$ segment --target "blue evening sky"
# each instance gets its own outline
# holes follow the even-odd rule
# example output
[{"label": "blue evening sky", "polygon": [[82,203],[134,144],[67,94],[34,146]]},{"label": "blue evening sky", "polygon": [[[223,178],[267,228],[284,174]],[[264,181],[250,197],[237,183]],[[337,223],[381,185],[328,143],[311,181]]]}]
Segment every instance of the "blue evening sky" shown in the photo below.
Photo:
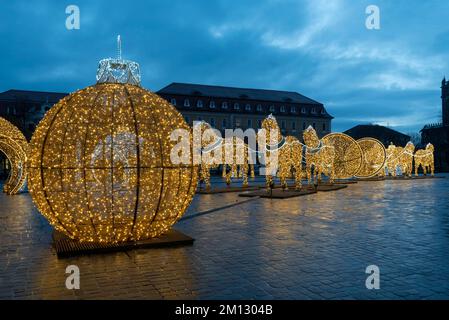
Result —
[{"label": "blue evening sky", "polygon": [[[19,89],[69,92],[94,84],[97,63],[102,58],[116,55],[116,34],[122,34],[124,58],[136,60],[141,66],[144,87],[155,91],[172,82],[183,82],[296,91],[324,103],[330,113],[335,116],[333,131],[342,131],[361,123],[376,123],[390,126],[404,132],[418,131],[425,123],[440,121],[441,113],[440,86],[444,74],[449,75],[449,0],[371,0],[367,1],[341,0],[302,0],[234,1],[230,0],[100,1],[12,1],[0,0],[0,90]],[[368,30],[365,26],[365,8],[372,3],[380,8],[381,30]],[[81,26],[79,30],[67,30],[65,8],[72,4],[79,6],[81,13]]]}]

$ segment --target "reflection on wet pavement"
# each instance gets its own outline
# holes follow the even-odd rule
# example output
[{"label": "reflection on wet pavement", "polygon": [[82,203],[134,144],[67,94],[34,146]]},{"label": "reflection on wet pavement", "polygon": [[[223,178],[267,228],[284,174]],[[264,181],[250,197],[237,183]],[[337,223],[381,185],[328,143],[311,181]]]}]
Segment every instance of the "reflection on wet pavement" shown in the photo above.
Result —
[{"label": "reflection on wet pavement", "polygon": [[[176,298],[203,299],[320,299],[449,298],[449,179],[361,182],[339,191],[283,200],[260,199],[180,222],[175,227],[196,239],[193,246],[168,249],[135,250],[130,252],[87,256],[58,260],[51,245],[51,228],[33,206],[29,194],[14,196],[0,195],[0,298],[7,299],[33,298],[37,299],[48,298],[125,298],[169,299]],[[233,193],[214,195],[197,195],[186,214],[218,208],[242,199]],[[71,264],[79,265],[81,272],[81,289],[73,291],[65,289],[65,267]],[[370,291],[365,288],[365,268],[372,264],[379,266],[381,274],[381,289]]]}]

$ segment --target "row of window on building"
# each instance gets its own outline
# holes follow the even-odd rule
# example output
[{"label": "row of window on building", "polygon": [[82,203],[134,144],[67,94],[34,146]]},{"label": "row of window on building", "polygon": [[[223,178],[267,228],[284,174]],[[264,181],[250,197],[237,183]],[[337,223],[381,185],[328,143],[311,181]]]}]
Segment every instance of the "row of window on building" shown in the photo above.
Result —
[{"label": "row of window on building", "polygon": [[[8,106],[6,107],[6,114],[10,115],[10,114],[14,115],[18,114],[16,112],[16,108],[13,106],[9,107],[11,106]],[[0,109],[1,109],[5,110],[5,109],[1,108]]]},{"label": "row of window on building", "polygon": [[[287,128],[287,120],[280,120],[280,129],[285,130],[290,129],[296,131],[297,129],[297,123],[294,121],[289,122],[289,127]],[[192,121],[205,121],[209,123],[212,127],[216,128],[218,124],[214,118],[205,119],[199,115],[196,119],[192,119]],[[302,126],[302,130],[304,130],[310,125],[315,129],[317,129],[317,123],[313,122],[309,124],[303,121]],[[225,129],[228,128],[228,119],[224,118],[225,119],[221,119],[221,129]],[[235,122],[235,128],[242,128],[244,125],[240,119],[236,117]],[[247,119],[246,125],[245,129],[249,128],[253,128],[253,119]],[[257,128],[261,129],[262,123],[262,119],[257,119]],[[184,116],[187,123],[191,124],[190,121],[191,120],[189,116]],[[326,124],[322,122],[322,128],[321,126],[322,131],[326,131]],[[232,128],[232,123],[231,126]]]},{"label": "row of window on building", "polygon": [[[196,108],[203,108],[204,104],[202,100],[196,100]],[[216,103],[212,99],[209,103],[209,109],[216,109]],[[183,107],[191,107],[190,100],[188,99],[184,99]],[[226,110],[229,107],[228,102],[225,101],[221,103],[221,108]],[[244,109],[246,111],[252,111],[252,107],[251,104],[245,104]],[[260,104],[256,104],[256,111],[263,112],[263,106]],[[232,105],[234,110],[240,110],[240,104],[236,102]],[[297,109],[296,106],[290,106],[290,113],[297,113]],[[276,107],[273,105],[269,105],[269,112],[276,112]],[[280,112],[287,112],[287,106],[280,106]],[[175,106],[177,105],[177,100],[174,98],[171,99],[171,104]],[[316,107],[312,107],[311,112],[313,114],[317,114],[318,112]],[[306,114],[307,112],[306,108],[302,106],[301,111],[302,114]],[[324,108],[320,110],[321,114],[325,114]]]}]

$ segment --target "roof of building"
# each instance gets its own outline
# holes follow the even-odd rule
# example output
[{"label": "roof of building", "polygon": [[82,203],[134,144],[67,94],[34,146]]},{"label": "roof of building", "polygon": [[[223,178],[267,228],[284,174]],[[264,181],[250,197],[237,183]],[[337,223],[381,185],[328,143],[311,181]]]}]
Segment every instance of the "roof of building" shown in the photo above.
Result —
[{"label": "roof of building", "polygon": [[159,94],[169,94],[186,95],[215,97],[220,98],[237,99],[258,100],[262,101],[283,102],[291,103],[312,104],[322,105],[323,104],[307,97],[296,92],[275,90],[257,89],[242,88],[219,86],[184,83],[176,83],[176,82],[168,85],[157,92]]},{"label": "roof of building", "polygon": [[411,137],[407,135],[400,132],[384,126],[372,124],[363,124],[361,125],[357,125],[350,129],[345,131],[344,133],[354,138],[355,139],[359,139],[365,137],[371,137],[376,138],[380,140],[379,137],[390,137],[394,136],[408,141]]},{"label": "roof of building", "polygon": [[48,92],[38,91],[22,90],[18,90],[13,89],[0,93],[0,101],[11,101],[22,100],[31,102],[35,102],[39,103],[48,101],[50,103],[55,103],[64,97],[68,95],[68,93]]}]

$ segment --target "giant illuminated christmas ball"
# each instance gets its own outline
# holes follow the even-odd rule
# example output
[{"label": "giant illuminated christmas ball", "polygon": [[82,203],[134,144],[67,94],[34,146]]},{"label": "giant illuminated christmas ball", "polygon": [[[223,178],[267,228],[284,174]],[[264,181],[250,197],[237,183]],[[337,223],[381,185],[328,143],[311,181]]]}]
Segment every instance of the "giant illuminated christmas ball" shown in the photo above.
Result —
[{"label": "giant illuminated christmas ball", "polygon": [[136,63],[120,59],[107,59],[101,61],[97,77],[97,84],[78,91],[64,98],[50,109],[38,126],[31,140],[30,173],[29,189],[33,199],[39,210],[57,230],[74,239],[84,242],[114,243],[147,239],[163,234],[181,217],[190,203],[196,190],[198,169],[193,163],[173,164],[170,156],[172,149],[178,142],[170,139],[173,129],[185,129],[189,134],[191,129],[177,110],[162,98],[140,87],[139,67]]}]

